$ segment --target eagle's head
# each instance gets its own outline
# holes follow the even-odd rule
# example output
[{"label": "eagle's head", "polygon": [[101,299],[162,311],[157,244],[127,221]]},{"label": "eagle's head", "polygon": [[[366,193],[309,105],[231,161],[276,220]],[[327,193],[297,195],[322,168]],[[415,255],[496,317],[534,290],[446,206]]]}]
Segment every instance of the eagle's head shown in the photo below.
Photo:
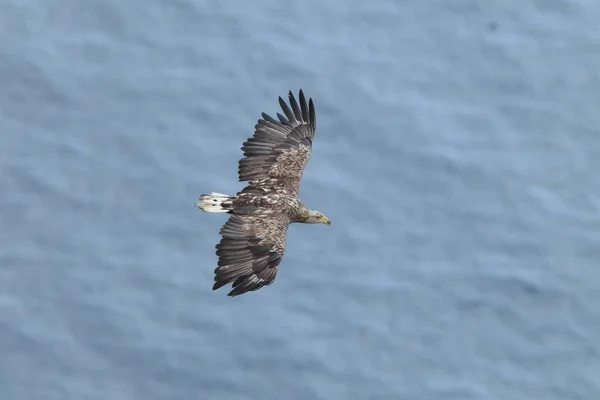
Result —
[{"label": "eagle's head", "polygon": [[304,222],[307,223],[321,223],[329,225],[331,225],[331,223],[329,219],[323,214],[321,212],[309,210],[307,218]]}]

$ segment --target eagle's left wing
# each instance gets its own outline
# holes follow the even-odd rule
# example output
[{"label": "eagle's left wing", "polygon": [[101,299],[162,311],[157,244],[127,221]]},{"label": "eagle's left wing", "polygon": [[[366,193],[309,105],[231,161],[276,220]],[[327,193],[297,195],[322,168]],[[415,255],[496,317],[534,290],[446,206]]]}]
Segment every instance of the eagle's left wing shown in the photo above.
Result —
[{"label": "eagle's left wing", "polygon": [[256,125],[254,135],[245,142],[242,148],[244,156],[239,162],[238,172],[240,181],[249,181],[263,179],[278,179],[282,185],[297,191],[305,167],[311,157],[312,145],[316,128],[316,117],[315,108],[311,98],[307,103],[304,93],[300,90],[298,103],[290,90],[288,96],[290,105],[288,106],[280,96],[279,103],[285,116],[277,113],[278,121],[264,112]]}]

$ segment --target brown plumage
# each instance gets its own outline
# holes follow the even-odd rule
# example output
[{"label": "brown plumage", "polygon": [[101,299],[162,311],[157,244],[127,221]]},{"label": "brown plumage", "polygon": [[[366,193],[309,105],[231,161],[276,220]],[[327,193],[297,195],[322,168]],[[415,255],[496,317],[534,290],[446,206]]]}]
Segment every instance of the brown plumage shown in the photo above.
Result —
[{"label": "brown plumage", "polygon": [[248,181],[246,187],[233,196],[217,193],[203,194],[196,206],[205,212],[224,212],[232,215],[219,232],[222,238],[217,247],[218,265],[215,271],[214,290],[232,282],[232,289],[227,295],[234,296],[256,290],[273,282],[286,247],[285,239],[289,223],[324,223],[330,225],[329,219],[319,212],[310,210],[298,199],[299,185],[305,167],[311,155],[316,126],[316,115],[312,98],[307,102],[301,89],[298,103],[290,90],[289,95],[289,107],[280,96],[279,103],[285,115],[277,113],[277,120],[264,113],[256,125],[254,135],[244,142],[242,149],[244,157],[239,161],[238,170],[240,182]]}]

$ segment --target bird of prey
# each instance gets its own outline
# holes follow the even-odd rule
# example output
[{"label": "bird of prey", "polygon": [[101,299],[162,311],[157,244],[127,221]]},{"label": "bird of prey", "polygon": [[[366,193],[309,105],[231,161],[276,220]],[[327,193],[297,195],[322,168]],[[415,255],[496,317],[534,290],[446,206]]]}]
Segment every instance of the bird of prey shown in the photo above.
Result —
[{"label": "bird of prey", "polygon": [[298,102],[290,90],[288,94],[290,106],[279,96],[279,103],[284,115],[277,113],[277,120],[264,112],[255,126],[255,132],[241,147],[244,157],[239,160],[238,168],[239,182],[249,182],[241,191],[233,196],[214,192],[201,195],[195,206],[205,212],[228,213],[230,217],[220,230],[221,240],[216,246],[218,265],[215,270],[213,291],[232,282],[232,288],[227,296],[235,296],[259,289],[274,282],[286,247],[286,233],[290,223],[316,223],[331,224],[328,218],[320,212],[308,209],[298,198],[300,181],[305,167],[311,155],[316,126],[315,108],[312,99],[307,100],[300,89]]}]

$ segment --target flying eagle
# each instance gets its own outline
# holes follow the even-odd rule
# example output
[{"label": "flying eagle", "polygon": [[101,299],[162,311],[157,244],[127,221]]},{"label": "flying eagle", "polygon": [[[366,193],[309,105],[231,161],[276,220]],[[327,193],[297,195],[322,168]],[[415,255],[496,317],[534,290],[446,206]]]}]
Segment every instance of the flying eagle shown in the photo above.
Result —
[{"label": "flying eagle", "polygon": [[247,181],[248,185],[235,195],[227,195],[219,193],[202,194],[195,206],[206,212],[218,212],[232,214],[219,232],[222,237],[217,246],[218,265],[215,271],[213,291],[233,282],[229,296],[234,296],[258,289],[273,282],[285,251],[287,230],[290,223],[321,223],[330,225],[329,218],[317,211],[309,210],[298,198],[300,181],[305,167],[311,155],[316,126],[315,108],[311,98],[307,103],[304,93],[299,90],[299,104],[290,90],[288,94],[290,106],[279,96],[279,103],[285,116],[277,113],[278,121],[264,112],[255,127],[254,135],[245,142],[241,148],[244,156],[238,163],[239,182]]}]

